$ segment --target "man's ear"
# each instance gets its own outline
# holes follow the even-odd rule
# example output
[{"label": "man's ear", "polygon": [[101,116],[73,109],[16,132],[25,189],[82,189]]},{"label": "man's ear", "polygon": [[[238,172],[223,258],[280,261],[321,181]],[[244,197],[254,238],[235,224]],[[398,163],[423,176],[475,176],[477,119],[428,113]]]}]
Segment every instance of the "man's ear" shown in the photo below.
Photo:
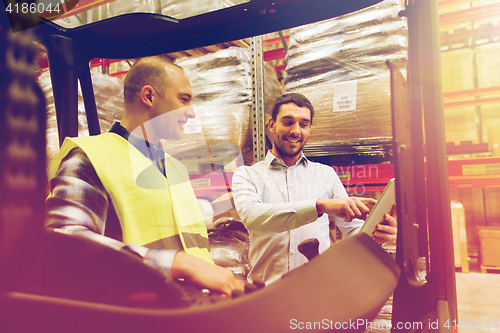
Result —
[{"label": "man's ear", "polygon": [[269,118],[268,123],[268,127],[270,131],[270,132],[274,133],[275,131],[275,122],[273,118],[271,118],[273,117]]},{"label": "man's ear", "polygon": [[152,106],[153,104],[153,100],[155,96],[156,93],[153,87],[149,85],[146,85],[141,89],[140,94],[140,101],[148,106]]}]

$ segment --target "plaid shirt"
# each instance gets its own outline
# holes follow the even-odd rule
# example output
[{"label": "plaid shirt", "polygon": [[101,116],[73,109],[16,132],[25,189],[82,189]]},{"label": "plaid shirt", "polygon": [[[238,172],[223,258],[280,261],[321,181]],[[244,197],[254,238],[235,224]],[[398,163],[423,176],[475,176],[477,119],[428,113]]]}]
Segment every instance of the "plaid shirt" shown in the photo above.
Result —
[{"label": "plaid shirt", "polygon": [[[161,270],[165,273],[169,274],[177,250],[151,249],[135,244],[126,245],[117,240],[104,236],[107,212],[111,203],[110,199],[95,170],[87,156],[81,148],[73,148],[62,161],[55,177],[50,181],[51,197],[47,199],[46,204],[47,215],[45,223],[47,227],[55,228],[64,233],[83,235],[95,241],[118,250],[125,249],[133,252],[143,257],[145,262]],[[163,149],[150,144],[146,152],[139,148],[144,146],[144,139],[131,133],[117,122],[111,127],[110,131],[123,137],[138,149],[165,175],[164,165],[158,163],[158,154],[163,155]]]}]

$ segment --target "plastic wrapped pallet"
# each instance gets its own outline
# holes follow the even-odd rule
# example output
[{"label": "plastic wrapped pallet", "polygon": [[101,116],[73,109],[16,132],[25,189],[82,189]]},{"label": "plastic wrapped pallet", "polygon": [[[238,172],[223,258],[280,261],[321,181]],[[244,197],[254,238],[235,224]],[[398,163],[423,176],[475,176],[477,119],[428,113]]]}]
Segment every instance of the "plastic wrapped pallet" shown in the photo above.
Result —
[{"label": "plastic wrapped pallet", "polygon": [[[332,142],[356,140],[362,144],[362,139],[370,139],[375,137],[388,138],[392,136],[390,102],[390,83],[389,70],[386,64],[388,60],[396,64],[403,74],[406,75],[407,57],[407,23],[405,18],[397,14],[405,8],[400,0],[387,0],[357,12],[291,30],[285,78],[285,91],[302,93],[312,101],[316,111],[309,143],[327,145]],[[354,84],[348,94],[351,102],[345,110],[341,108],[341,85],[350,82]]]},{"label": "plastic wrapped pallet", "polygon": [[139,12],[160,13],[177,19],[181,19],[198,15],[218,10],[248,1],[242,0],[171,0],[115,0],[105,5],[108,11],[108,17],[116,16],[121,14]]},{"label": "plastic wrapped pallet", "polygon": [[148,12],[153,13],[161,10],[158,8],[159,4],[156,0],[116,0],[106,4],[106,6],[108,13],[107,17],[112,17],[127,13],[142,12]]},{"label": "plastic wrapped pallet", "polygon": [[250,265],[248,257],[249,245],[249,238],[247,230],[242,223],[231,218],[219,218],[213,227],[208,229],[208,235],[210,246],[210,253],[215,263],[230,270],[235,274],[236,278],[243,282],[247,282],[246,278],[250,270]]},{"label": "plastic wrapped pallet", "polygon": [[164,15],[176,18],[177,19],[181,19],[217,10],[236,5],[241,3],[248,2],[248,0],[182,0],[184,1],[176,0],[161,0],[161,4],[162,8],[161,13]]},{"label": "plastic wrapped pallet", "polygon": [[[121,120],[123,113],[123,82],[118,79],[105,76],[97,73],[91,72],[92,81],[101,131],[101,133],[107,132],[115,120]],[[47,103],[47,162],[50,163],[59,150],[59,141],[56,114],[53,94],[50,76],[50,72],[45,72],[39,77],[38,81],[45,95]],[[88,136],[88,128],[82,94],[79,88],[78,95],[78,126],[79,136]]]},{"label": "plastic wrapped pallet", "polygon": [[[251,130],[249,124],[252,96],[251,59],[249,51],[243,48],[232,47],[199,57],[182,58],[175,63],[182,67],[190,79],[193,93],[193,103],[198,119],[191,120],[186,124],[185,133],[180,141],[168,141],[162,142],[166,151],[185,163],[191,173],[205,173],[212,170],[200,170],[199,166],[205,164],[216,166],[226,165],[238,157],[236,166],[253,163]],[[276,75],[272,77],[269,73],[265,84],[266,100],[271,100],[281,93]]]}]

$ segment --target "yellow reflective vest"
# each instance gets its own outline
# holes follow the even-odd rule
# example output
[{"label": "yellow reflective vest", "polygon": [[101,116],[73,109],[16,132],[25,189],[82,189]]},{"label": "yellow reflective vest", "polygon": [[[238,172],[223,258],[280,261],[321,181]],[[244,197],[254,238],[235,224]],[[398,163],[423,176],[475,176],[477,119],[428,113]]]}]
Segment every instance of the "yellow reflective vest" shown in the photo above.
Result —
[{"label": "yellow reflective vest", "polygon": [[106,133],[97,136],[74,138],[66,138],[58,154],[49,166],[48,173],[49,181],[56,176],[57,171],[62,160],[73,148],[79,147],[86,153],[111,200],[121,225],[124,244],[137,244],[150,248],[176,249],[213,263],[208,248],[208,237],[205,222],[190,182],[186,168],[178,161],[165,153],[165,161],[166,177],[137,149],[125,139],[116,133]]}]

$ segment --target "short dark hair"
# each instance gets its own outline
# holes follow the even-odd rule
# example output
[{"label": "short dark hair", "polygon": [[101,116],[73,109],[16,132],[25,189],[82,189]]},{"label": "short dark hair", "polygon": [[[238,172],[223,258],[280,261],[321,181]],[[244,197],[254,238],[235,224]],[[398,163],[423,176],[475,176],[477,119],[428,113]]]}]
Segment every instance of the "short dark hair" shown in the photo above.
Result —
[{"label": "short dark hair", "polygon": [[163,97],[165,92],[167,83],[169,79],[169,75],[165,67],[170,66],[176,67],[182,70],[180,66],[172,63],[163,58],[157,56],[151,57],[143,58],[138,61],[130,68],[124,81],[124,98],[125,104],[133,104],[138,94],[145,85],[151,85],[158,94]]},{"label": "short dark hair", "polygon": [[272,110],[272,120],[276,121],[279,111],[280,107],[285,104],[293,103],[300,107],[307,107],[310,111],[310,117],[311,125],[313,120],[314,114],[314,109],[311,103],[304,95],[297,93],[287,93],[277,98],[274,102]]}]

